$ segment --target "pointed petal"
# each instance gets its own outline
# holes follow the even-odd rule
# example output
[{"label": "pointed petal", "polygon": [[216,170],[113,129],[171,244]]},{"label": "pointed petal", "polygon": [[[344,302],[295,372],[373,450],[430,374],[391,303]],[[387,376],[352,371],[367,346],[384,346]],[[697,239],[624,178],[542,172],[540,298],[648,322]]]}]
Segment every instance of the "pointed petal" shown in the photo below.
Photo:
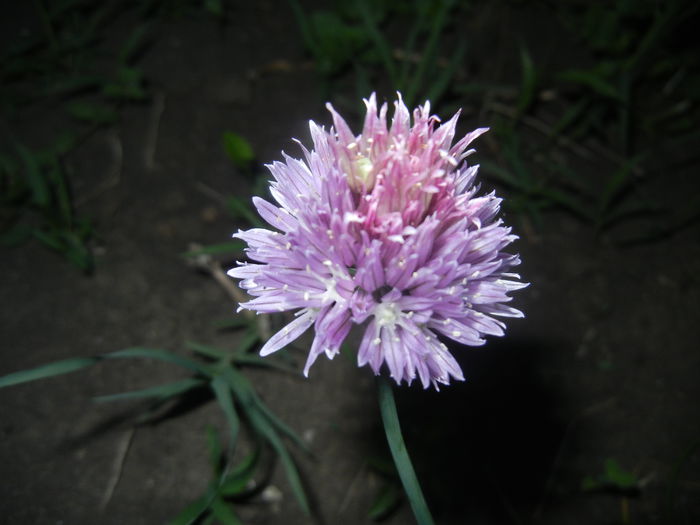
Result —
[{"label": "pointed petal", "polygon": [[308,310],[306,312],[295,319],[271,337],[265,344],[260,351],[260,356],[266,356],[277,351],[298,338],[313,324],[315,317],[315,313]]}]

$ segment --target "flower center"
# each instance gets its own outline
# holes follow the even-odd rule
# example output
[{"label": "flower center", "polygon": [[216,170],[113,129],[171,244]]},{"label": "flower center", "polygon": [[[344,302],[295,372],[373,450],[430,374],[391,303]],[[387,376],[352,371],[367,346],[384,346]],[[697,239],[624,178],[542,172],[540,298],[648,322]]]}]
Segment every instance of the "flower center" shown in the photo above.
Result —
[{"label": "flower center", "polygon": [[372,173],[373,165],[371,160],[363,155],[359,154],[350,162],[349,168],[347,171],[347,176],[348,184],[353,191],[359,192],[363,190],[370,191],[374,185],[374,177]]},{"label": "flower center", "polygon": [[399,318],[401,312],[394,302],[389,302],[385,303],[381,303],[376,306],[374,312],[374,316],[379,326],[394,325]]}]

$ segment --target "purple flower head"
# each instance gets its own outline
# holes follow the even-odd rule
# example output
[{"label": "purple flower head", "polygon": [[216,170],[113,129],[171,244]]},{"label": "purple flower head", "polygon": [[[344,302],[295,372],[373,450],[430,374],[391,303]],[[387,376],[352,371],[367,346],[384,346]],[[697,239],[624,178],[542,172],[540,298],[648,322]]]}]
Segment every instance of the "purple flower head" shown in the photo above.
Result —
[{"label": "purple flower head", "polygon": [[474,151],[468,145],[488,129],[480,127],[453,144],[458,114],[444,124],[430,113],[429,102],[413,111],[413,121],[399,94],[391,124],[387,122],[387,104],[378,109],[374,93],[365,103],[368,109],[361,135],[355,136],[341,116],[328,104],[335,125],[328,131],[310,121],[313,150],[303,149],[304,161],[284,155],[284,160],[268,166],[275,180],[269,185],[277,206],[257,197],[252,199],[260,215],[275,229],[254,228],[234,235],[248,243],[247,256],[255,263],[244,263],[228,272],[253,298],[239,306],[262,313],[296,310],[294,320],[270,338],[261,350],[261,355],[269,355],[292,342],[313,326],[315,334],[304,370],[305,376],[321,352],[333,359],[353,325],[363,331],[358,353],[358,366],[369,364],[376,375],[385,362],[392,378],[398,383],[419,378],[425,388],[463,379],[462,371],[439,336],[470,346],[484,345],[484,335],[502,336],[505,325],[497,317],[523,317],[522,312],[506,305],[509,292],[526,286],[512,270],[520,258],[501,251],[517,237],[496,218],[501,201],[492,194],[476,197],[477,187],[473,185],[478,166],[467,167],[465,158]]}]

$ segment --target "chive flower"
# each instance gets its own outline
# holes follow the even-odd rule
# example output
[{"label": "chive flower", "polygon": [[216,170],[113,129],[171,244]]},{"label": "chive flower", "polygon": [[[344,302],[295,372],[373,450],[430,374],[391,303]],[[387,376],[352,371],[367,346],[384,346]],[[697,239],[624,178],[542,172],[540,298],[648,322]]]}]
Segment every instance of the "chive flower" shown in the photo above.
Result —
[{"label": "chive flower", "polygon": [[256,196],[252,200],[259,214],[274,229],[254,228],[233,235],[247,243],[248,263],[242,263],[228,272],[251,297],[239,307],[262,313],[295,311],[295,318],[266,342],[260,352],[264,357],[286,346],[313,326],[314,336],[304,370],[305,376],[320,353],[332,359],[353,327],[362,333],[356,358],[359,366],[369,365],[377,376],[385,364],[396,383],[419,378],[424,388],[465,379],[459,365],[441,339],[448,339],[467,346],[483,345],[485,335],[502,336],[506,325],[498,318],[524,316],[520,311],[507,305],[509,292],[527,286],[512,269],[520,263],[519,256],[502,251],[516,238],[498,217],[501,200],[492,193],[480,197],[474,181],[479,165],[467,166],[466,158],[475,151],[468,146],[488,129],[479,127],[453,144],[458,113],[445,123],[430,113],[429,101],[410,114],[399,93],[389,126],[386,103],[378,108],[374,93],[365,102],[367,110],[361,135],[354,135],[343,118],[328,104],[334,125],[328,131],[311,121],[312,150],[302,146],[303,161],[283,154],[284,160],[267,166],[274,178],[269,188],[276,205]]}]

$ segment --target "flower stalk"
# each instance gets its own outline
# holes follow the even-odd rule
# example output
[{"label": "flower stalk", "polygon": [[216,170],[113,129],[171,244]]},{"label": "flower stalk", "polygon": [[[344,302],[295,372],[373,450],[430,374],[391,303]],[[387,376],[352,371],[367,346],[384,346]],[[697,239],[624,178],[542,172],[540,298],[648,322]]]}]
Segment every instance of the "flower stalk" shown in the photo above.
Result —
[{"label": "flower stalk", "polygon": [[435,525],[423,494],[405,444],[402,434],[391,384],[384,376],[378,376],[378,392],[381,415],[387,438],[394,462],[418,525]]}]

